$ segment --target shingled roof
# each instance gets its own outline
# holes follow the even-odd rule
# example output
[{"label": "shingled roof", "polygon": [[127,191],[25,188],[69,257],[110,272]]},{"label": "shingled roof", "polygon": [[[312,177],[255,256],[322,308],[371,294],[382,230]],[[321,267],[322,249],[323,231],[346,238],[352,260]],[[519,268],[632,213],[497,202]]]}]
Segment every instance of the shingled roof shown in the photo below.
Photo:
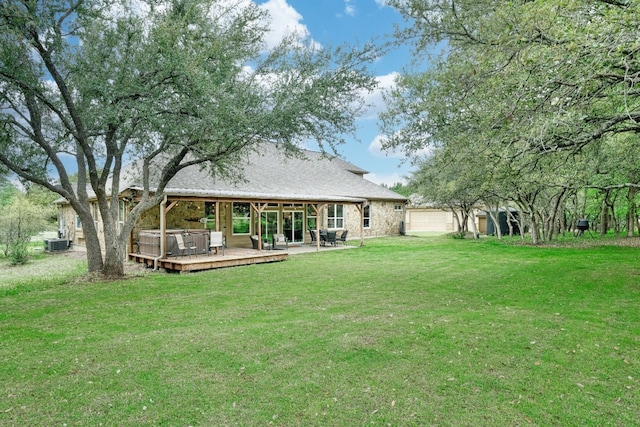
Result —
[{"label": "shingled roof", "polygon": [[[303,150],[302,156],[291,157],[286,155],[283,149],[272,143],[263,143],[257,151],[248,153],[239,173],[242,179],[236,180],[212,177],[208,171],[197,166],[188,167],[182,170],[170,181],[165,190],[165,194],[177,196],[224,197],[246,199],[345,202],[363,202],[369,200],[386,200],[404,203],[407,198],[363,178],[367,171],[337,157],[331,157],[316,151]],[[141,190],[140,186],[133,183],[122,187]]]}]

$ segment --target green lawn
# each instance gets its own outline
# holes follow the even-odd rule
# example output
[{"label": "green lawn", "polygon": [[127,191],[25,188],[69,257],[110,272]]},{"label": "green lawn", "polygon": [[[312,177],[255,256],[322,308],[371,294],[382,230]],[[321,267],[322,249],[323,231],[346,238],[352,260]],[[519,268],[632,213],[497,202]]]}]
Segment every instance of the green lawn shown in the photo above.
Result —
[{"label": "green lawn", "polygon": [[155,274],[114,283],[68,283],[10,288],[0,295],[0,426],[128,426],[151,425],[176,426],[276,425],[285,426],[433,425],[444,426],[640,426],[640,278],[639,249],[628,247],[546,248],[508,245],[489,239],[474,241],[429,236],[370,239],[363,248],[298,255],[284,262],[188,274]]}]

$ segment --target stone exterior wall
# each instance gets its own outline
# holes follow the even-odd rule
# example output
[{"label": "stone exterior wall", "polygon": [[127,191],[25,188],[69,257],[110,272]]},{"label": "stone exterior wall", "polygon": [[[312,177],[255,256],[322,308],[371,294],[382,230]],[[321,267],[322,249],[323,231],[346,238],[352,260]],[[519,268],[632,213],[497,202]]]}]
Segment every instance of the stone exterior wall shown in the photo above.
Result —
[{"label": "stone exterior wall", "polygon": [[[199,221],[204,215],[204,202],[189,201],[180,202],[172,208],[166,216],[166,229],[173,229],[184,230],[193,229],[205,229],[204,224]],[[134,228],[133,232],[134,238],[142,230],[159,229],[160,225],[160,206],[148,210],[144,213]]]},{"label": "stone exterior wall", "polygon": [[60,205],[58,215],[58,230],[60,235],[61,233],[62,238],[73,241],[74,244],[79,244],[79,236],[77,231],[75,227],[75,212],[70,205]]},{"label": "stone exterior wall", "polygon": [[[385,201],[370,201],[370,227],[363,229],[363,237],[375,237],[395,235],[400,235],[401,224],[404,220],[404,207],[401,203],[397,203]],[[353,205],[344,205],[344,227],[338,231],[345,230],[349,230],[348,240],[359,238],[361,214],[357,207]],[[324,212],[320,223],[322,228],[326,228],[327,224],[326,216],[326,212]]]}]

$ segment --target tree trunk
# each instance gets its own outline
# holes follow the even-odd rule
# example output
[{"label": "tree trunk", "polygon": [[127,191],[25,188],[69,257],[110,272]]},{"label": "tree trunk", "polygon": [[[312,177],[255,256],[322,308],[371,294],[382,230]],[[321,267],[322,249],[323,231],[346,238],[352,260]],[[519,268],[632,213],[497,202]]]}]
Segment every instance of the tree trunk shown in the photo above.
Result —
[{"label": "tree trunk", "polygon": [[[497,238],[500,240],[502,239],[502,234],[499,222],[499,208],[496,207],[496,209],[494,212],[493,209],[489,209],[489,215],[491,220],[493,221],[495,233]],[[498,214],[496,217],[496,213]]]},{"label": "tree trunk", "polygon": [[158,205],[162,199],[162,195],[155,195],[151,197],[146,197],[136,205],[134,209],[129,212],[124,223],[121,227],[118,224],[118,213],[117,209],[111,210],[112,217],[103,222],[103,229],[105,244],[105,253],[104,264],[101,269],[102,274],[106,277],[111,278],[121,278],[124,274],[124,270],[127,254],[127,248],[130,234],[143,212]]},{"label": "tree trunk", "polygon": [[[531,239],[533,244],[539,244],[539,225],[534,208],[533,203],[529,202],[526,198],[522,198],[518,203],[520,209],[522,213],[522,215],[527,214],[529,218],[529,223]],[[524,224],[522,224],[520,229],[523,229]],[[523,232],[520,233],[524,236]]]},{"label": "tree trunk", "polygon": [[105,250],[105,259],[103,268],[102,273],[105,277],[114,278],[120,277],[124,275],[124,266],[125,256],[123,248],[115,247],[112,245],[108,245]]},{"label": "tree trunk", "polygon": [[607,232],[609,227],[609,205],[608,201],[610,193],[608,189],[604,195],[603,201],[601,205],[600,224],[600,234],[604,236]]},{"label": "tree trunk", "polygon": [[635,232],[636,216],[636,208],[635,199],[636,191],[635,187],[629,187],[627,195],[628,202],[627,225],[627,237],[633,237]]},{"label": "tree trunk", "polygon": [[462,229],[461,231],[465,233],[468,231],[468,227],[469,217],[468,213],[463,207],[461,212],[462,220],[461,219],[462,225]]},{"label": "tree trunk", "polygon": [[470,216],[472,227],[472,228],[474,239],[479,239],[479,233],[477,228],[476,221],[475,211],[472,209],[471,208]]},{"label": "tree trunk", "polygon": [[91,273],[100,272],[103,267],[103,257],[97,230],[92,216],[88,209],[77,209],[75,213],[79,216],[82,223],[82,227],[85,240],[86,251],[88,267],[88,272]]},{"label": "tree trunk", "polygon": [[452,206],[451,210],[456,221],[458,230],[456,231],[463,232],[463,229],[460,220],[460,218],[456,210]]},{"label": "tree trunk", "polygon": [[560,216],[559,214],[564,203],[567,191],[566,187],[556,196],[555,201],[552,207],[552,211],[550,215],[549,221],[548,234],[548,241],[552,240],[554,236],[559,234],[559,230],[558,219]]},{"label": "tree trunk", "polygon": [[532,243],[535,245],[539,243],[539,226],[537,221],[536,216],[532,211],[530,214],[530,223],[531,227],[530,234],[531,232]]},{"label": "tree trunk", "polygon": [[126,240],[124,241],[118,236],[116,228],[105,224],[104,237],[105,235],[105,254],[104,265],[101,273],[106,277],[114,278],[119,277],[124,275],[124,266],[126,247]]},{"label": "tree trunk", "polygon": [[513,237],[514,233],[514,223],[519,227],[521,238],[524,233],[523,227],[521,223],[522,212],[520,210],[518,217],[515,216],[512,211],[510,206],[505,202],[505,212],[506,220],[509,232],[509,237]]},{"label": "tree trunk", "polygon": [[85,228],[85,238],[87,258],[88,268],[88,273],[100,272],[104,266],[103,261],[102,252],[100,248],[100,242],[97,236],[97,233],[88,233]]}]

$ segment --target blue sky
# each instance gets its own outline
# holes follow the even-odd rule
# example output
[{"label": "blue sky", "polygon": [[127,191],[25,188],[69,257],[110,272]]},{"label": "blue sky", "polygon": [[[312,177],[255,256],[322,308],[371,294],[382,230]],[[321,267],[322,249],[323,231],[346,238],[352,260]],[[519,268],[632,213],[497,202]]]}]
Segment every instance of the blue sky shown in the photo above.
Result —
[{"label": "blue sky", "polygon": [[[402,23],[402,17],[392,8],[385,5],[385,0],[253,0],[270,13],[273,32],[268,36],[274,43],[287,32],[295,31],[323,46],[334,46],[345,43],[364,43],[373,38],[384,38],[392,33],[394,23]],[[345,159],[370,172],[365,177],[373,182],[391,185],[404,181],[411,168],[408,162],[404,162],[398,154],[382,152],[379,147],[380,132],[378,126],[377,113],[384,108],[381,91],[392,87],[394,78],[410,60],[409,48],[393,51],[372,65],[372,72],[377,76],[380,91],[369,96],[366,100],[376,106],[358,120],[358,131],[355,139],[350,139],[347,144],[339,147],[338,151]]]}]

